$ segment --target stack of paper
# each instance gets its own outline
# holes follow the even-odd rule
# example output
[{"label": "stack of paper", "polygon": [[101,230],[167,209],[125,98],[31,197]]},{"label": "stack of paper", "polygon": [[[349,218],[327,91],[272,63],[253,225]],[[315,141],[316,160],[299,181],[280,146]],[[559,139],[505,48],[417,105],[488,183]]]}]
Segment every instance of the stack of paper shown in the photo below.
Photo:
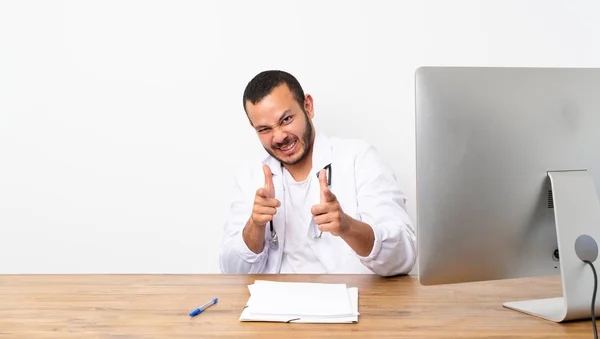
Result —
[{"label": "stack of paper", "polygon": [[358,321],[358,288],[349,288],[344,284],[301,283],[297,282],[280,282],[257,280],[253,285],[249,285],[250,297],[240,317],[240,321],[300,322],[305,323],[353,323]]}]

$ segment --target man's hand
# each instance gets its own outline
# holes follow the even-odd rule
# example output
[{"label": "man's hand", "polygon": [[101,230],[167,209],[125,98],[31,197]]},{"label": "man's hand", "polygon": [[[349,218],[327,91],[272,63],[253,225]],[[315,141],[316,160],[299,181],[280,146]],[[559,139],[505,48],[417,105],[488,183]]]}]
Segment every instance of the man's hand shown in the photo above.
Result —
[{"label": "man's hand", "polygon": [[329,232],[336,236],[343,236],[349,229],[351,224],[349,218],[343,211],[336,197],[329,189],[327,183],[326,171],[322,169],[319,174],[320,192],[320,204],[315,205],[311,208],[311,212],[314,217],[314,221],[318,226],[319,230],[323,232]]},{"label": "man's hand", "polygon": [[280,206],[280,202],[275,197],[271,171],[268,165],[263,164],[263,170],[265,178],[265,182],[264,187],[259,188],[256,192],[251,216],[246,225],[242,233],[243,240],[251,251],[255,253],[260,253],[264,246],[264,237],[265,227],[268,222],[272,220],[277,211],[276,208]]},{"label": "man's hand", "polygon": [[355,219],[344,213],[335,195],[329,189],[327,185],[326,171],[322,169],[319,175],[320,189],[320,204],[312,206],[311,212],[320,231],[327,232],[340,237],[358,254],[362,256],[367,256],[371,251],[373,247],[375,238],[373,229],[367,224]]},{"label": "man's hand", "polygon": [[263,164],[263,170],[265,178],[265,182],[264,187],[259,188],[256,192],[254,202],[251,219],[256,226],[264,226],[273,219],[273,217],[276,213],[276,208],[280,206],[280,202],[276,199],[275,200],[274,186],[270,169],[266,164]]}]

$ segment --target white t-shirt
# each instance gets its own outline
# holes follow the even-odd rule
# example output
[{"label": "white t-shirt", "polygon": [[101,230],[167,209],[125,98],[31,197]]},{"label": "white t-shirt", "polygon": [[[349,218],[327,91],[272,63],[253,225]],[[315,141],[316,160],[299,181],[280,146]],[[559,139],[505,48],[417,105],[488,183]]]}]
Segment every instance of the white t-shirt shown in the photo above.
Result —
[{"label": "white t-shirt", "polygon": [[308,238],[313,234],[314,230],[310,229],[310,225],[312,218],[311,209],[314,202],[314,193],[319,191],[319,182],[315,175],[309,175],[304,181],[296,182],[289,172],[283,169],[283,178],[284,198],[282,202],[285,206],[285,216],[286,224],[285,237],[282,262],[280,273],[327,273],[325,268],[314,253],[311,246],[308,242]]}]

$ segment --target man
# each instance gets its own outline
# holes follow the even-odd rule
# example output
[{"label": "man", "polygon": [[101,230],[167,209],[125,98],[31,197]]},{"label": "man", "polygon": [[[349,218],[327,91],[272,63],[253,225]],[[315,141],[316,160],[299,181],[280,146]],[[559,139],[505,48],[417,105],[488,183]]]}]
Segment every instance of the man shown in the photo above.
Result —
[{"label": "man", "polygon": [[265,71],[255,76],[248,84],[244,92],[243,105],[250,123],[267,153],[264,157],[240,171],[235,180],[235,193],[226,225],[220,253],[220,265],[223,273],[247,274],[273,273],[374,273],[383,276],[406,274],[412,269],[416,258],[416,236],[405,208],[405,198],[399,189],[394,176],[373,147],[363,141],[328,137],[324,134],[316,132],[312,120],[314,116],[313,98],[304,92],[298,81],[291,74],[281,71]]}]

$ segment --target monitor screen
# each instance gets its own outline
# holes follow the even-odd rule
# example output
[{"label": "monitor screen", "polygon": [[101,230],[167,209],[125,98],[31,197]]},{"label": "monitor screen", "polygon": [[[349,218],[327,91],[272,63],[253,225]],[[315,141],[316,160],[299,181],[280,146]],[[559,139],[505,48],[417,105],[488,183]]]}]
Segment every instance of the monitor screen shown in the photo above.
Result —
[{"label": "monitor screen", "polygon": [[600,187],[600,69],[479,67],[421,67],[416,72],[416,178],[418,258],[417,267],[420,282],[426,285],[560,274],[553,194],[548,171],[587,170],[596,187]]}]

